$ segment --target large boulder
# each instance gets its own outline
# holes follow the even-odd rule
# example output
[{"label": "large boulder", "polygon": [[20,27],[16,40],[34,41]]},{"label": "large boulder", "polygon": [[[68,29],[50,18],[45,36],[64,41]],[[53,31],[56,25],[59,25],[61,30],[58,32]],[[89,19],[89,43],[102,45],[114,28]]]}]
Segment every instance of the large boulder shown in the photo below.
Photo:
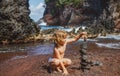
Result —
[{"label": "large boulder", "polygon": [[[75,26],[75,25],[79,26],[83,25],[88,26],[91,28],[91,27],[96,27],[91,30],[96,30],[96,29],[97,26],[98,31],[101,32],[102,32],[100,27],[103,27],[105,31],[110,33],[114,31],[114,29],[120,30],[119,26],[120,28],[119,19],[120,15],[118,15],[120,10],[120,1],[118,0],[82,0],[81,4],[76,7],[74,6],[77,6],[73,3],[70,3],[69,5],[69,1],[73,1],[72,0],[45,0],[46,2],[46,6],[43,19],[45,20],[45,22],[51,25],[57,25],[66,26],[70,25]],[[58,5],[58,3],[61,3],[59,5],[58,7]],[[74,1],[72,2],[76,1],[78,0],[73,0]],[[67,2],[66,3],[66,4],[63,3]],[[59,2],[57,3],[57,2],[57,1]]]},{"label": "large boulder", "polygon": [[29,0],[0,0],[0,41],[6,40],[10,41],[15,40],[19,40],[24,39],[30,36],[37,34],[39,32],[39,28],[38,27],[29,16],[30,12],[29,7]]}]

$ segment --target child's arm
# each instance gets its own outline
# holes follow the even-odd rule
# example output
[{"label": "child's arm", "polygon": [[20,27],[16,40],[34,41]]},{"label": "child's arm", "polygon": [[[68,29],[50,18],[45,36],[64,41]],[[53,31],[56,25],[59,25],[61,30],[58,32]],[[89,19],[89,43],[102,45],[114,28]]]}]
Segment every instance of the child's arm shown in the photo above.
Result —
[{"label": "child's arm", "polygon": [[83,35],[85,40],[87,38],[86,34],[87,36],[87,32],[83,32],[81,33],[74,38],[68,39],[67,38],[67,43],[71,43],[76,41],[79,40]]}]

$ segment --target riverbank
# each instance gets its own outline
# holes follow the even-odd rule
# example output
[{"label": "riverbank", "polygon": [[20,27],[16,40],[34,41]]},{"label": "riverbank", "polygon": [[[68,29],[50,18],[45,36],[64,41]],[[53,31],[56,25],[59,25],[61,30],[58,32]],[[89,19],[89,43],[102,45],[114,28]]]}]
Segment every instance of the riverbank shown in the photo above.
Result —
[{"label": "riverbank", "polygon": [[56,30],[62,30],[67,32],[69,38],[70,37],[76,37],[74,36],[84,31],[86,31],[88,34],[88,39],[92,39],[96,38],[100,36],[102,36],[106,37],[106,35],[110,35],[108,34],[113,35],[120,36],[120,33],[118,32],[119,33],[115,32],[117,33],[113,32],[110,33],[109,31],[109,33],[104,31],[99,32],[95,32],[95,30],[91,30],[91,29],[84,26],[75,27],[71,26],[66,27],[58,26],[40,26],[41,28],[39,33],[35,35],[29,36],[23,39],[12,39],[10,40],[6,39],[2,39],[4,40],[0,41],[0,44],[6,45],[13,44],[20,44],[31,43],[42,42],[46,42],[47,41],[52,42],[53,40],[53,35]]},{"label": "riverbank", "polygon": [[[65,55],[66,58],[70,58],[72,61],[72,65],[68,67],[67,68],[69,72],[69,75],[67,76],[119,76],[120,74],[120,65],[119,67],[120,61],[120,49],[118,48],[110,48],[102,46],[102,47],[95,44],[98,43],[107,43],[109,42],[114,43],[118,43],[119,45],[119,40],[109,39],[111,40],[105,39],[99,39],[99,41],[95,40],[91,41],[88,41],[88,51],[89,59],[92,60],[96,60],[102,62],[104,64],[101,66],[95,66],[91,67],[91,69],[84,72],[84,73],[80,70],[78,69],[80,65],[80,59],[79,61],[80,56],[79,52],[80,48],[80,42],[76,42],[67,46],[67,49]],[[15,57],[7,59],[1,62],[0,63],[0,76],[62,76],[62,73],[49,73],[49,66],[47,61],[50,56],[51,58],[51,53],[47,54],[44,54],[28,55],[27,54],[22,57],[15,58]],[[2,57],[3,54],[2,53],[0,57]]]}]

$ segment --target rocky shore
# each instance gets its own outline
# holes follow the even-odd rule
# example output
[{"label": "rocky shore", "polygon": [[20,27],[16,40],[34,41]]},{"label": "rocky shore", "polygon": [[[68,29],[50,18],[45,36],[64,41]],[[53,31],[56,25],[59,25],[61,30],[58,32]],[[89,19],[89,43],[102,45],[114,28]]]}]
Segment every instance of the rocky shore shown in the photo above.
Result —
[{"label": "rocky shore", "polygon": [[[79,71],[80,63],[80,57],[81,57],[79,52],[81,43],[77,42],[72,44],[71,44],[67,46],[67,49],[65,55],[66,58],[70,58],[72,61],[72,65],[68,67],[67,68],[69,72],[69,75],[67,76],[119,76],[120,74],[120,65],[119,67],[120,61],[120,49],[116,49],[103,47],[98,47],[94,42],[90,42],[86,43],[88,44],[87,52],[88,50],[88,56],[90,60],[93,60],[102,62],[104,64],[101,66],[94,66],[89,69],[91,70],[87,70],[84,72],[82,72],[81,68]],[[62,73],[50,73],[49,70],[48,58],[51,57],[51,54],[46,54],[42,55],[42,54],[40,55],[33,55],[21,58],[16,59],[12,59],[2,60],[0,63],[0,76],[62,76]],[[107,43],[107,40],[101,40],[98,42],[102,42]],[[1,52],[0,57],[3,57],[4,57],[2,53]],[[116,42],[114,40],[110,42]],[[3,54],[6,55],[7,57],[7,54]],[[1,58],[0,59],[1,61]]]},{"label": "rocky shore", "polygon": [[[9,44],[14,44],[29,43],[40,42],[44,42],[48,41],[49,42],[50,41],[51,42],[54,40],[52,38],[55,31],[58,30],[62,30],[60,29],[47,29],[49,30],[45,30],[41,31],[36,35],[31,36],[24,39],[16,40],[12,40],[10,41],[6,39],[1,41],[0,43],[4,45]],[[84,31],[82,28],[77,29],[79,28],[73,28],[72,30],[68,32],[66,31],[68,35],[69,38],[74,37],[81,32],[86,31],[88,34],[88,39],[93,39],[98,37],[99,36],[104,36],[104,37],[109,34],[113,35],[117,35],[115,36],[120,35],[119,33],[109,33],[105,31],[100,32],[97,30],[90,31],[92,30],[88,28],[87,30],[87,27]],[[75,30],[78,29],[77,31]]]},{"label": "rocky shore", "polygon": [[40,31],[38,26],[29,16],[30,12],[29,7],[29,0],[16,0],[18,1],[14,0],[0,0],[0,43],[2,43],[2,42],[6,44],[17,41],[26,39],[27,38],[35,35],[39,33],[39,31]]},{"label": "rocky shore", "polygon": [[[99,34],[105,35],[107,33],[109,34],[114,32],[116,33],[120,33],[120,18],[119,20],[120,15],[119,12],[120,4],[118,0],[112,1],[114,0],[106,0],[108,1],[100,0],[94,0],[92,1],[88,0],[81,2],[80,3],[77,7],[75,7],[76,1],[73,0],[73,2],[71,5],[71,1],[68,0],[68,4],[64,4],[64,0],[60,0],[56,1],[56,0],[51,1],[49,0],[45,0],[46,5],[43,19],[47,24],[49,27],[49,25],[54,26],[52,25],[56,26],[58,25],[66,27],[72,26],[76,27],[77,26],[82,27],[80,26],[85,26],[87,27],[86,31],[90,33],[89,36],[89,38],[95,38]],[[41,31],[39,25],[32,20],[29,16],[30,15],[29,4],[29,0],[11,0],[13,1],[7,0],[1,0],[0,3],[0,44],[4,44],[19,43],[23,43],[41,41],[46,40],[48,39],[48,35],[48,34],[52,33],[53,30],[48,30],[43,32],[39,32]],[[70,34],[69,32],[70,36],[72,33],[75,34],[73,29],[73,31]],[[90,6],[83,5],[87,3]],[[61,4],[63,3],[63,5],[61,8]],[[58,5],[55,3],[58,2]],[[63,1],[59,3],[59,1]],[[81,29],[80,31],[77,32],[81,32]],[[77,3],[79,3],[78,1]]]}]

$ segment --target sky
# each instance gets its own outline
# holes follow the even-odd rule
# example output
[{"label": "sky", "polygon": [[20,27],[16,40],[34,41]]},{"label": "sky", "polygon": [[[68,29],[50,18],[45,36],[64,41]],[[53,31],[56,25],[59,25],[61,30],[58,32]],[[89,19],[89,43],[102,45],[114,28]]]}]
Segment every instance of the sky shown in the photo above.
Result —
[{"label": "sky", "polygon": [[44,0],[29,0],[29,5],[30,5],[29,9],[31,10],[30,16],[34,21],[38,21],[39,19],[43,17],[43,15],[45,8],[43,7],[44,3]]}]

